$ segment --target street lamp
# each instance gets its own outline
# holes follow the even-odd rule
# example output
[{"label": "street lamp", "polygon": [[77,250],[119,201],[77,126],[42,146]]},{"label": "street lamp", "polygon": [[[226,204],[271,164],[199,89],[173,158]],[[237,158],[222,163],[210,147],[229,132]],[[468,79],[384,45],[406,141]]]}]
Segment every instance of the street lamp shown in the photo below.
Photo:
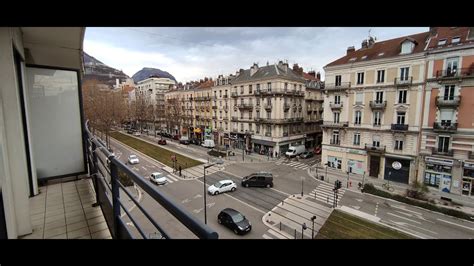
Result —
[{"label": "street lamp", "polygon": [[312,224],[312,239],[314,239],[314,225],[316,217],[315,215],[311,218]]},{"label": "street lamp", "polygon": [[305,178],[303,177],[301,177],[302,186],[301,195],[302,197],[303,195],[303,190],[304,182]]},{"label": "street lamp", "polygon": [[301,238],[302,240],[304,235],[303,234],[305,229],[306,231],[307,227],[305,223],[303,223],[302,226],[302,236]]},{"label": "street lamp", "polygon": [[207,224],[207,199],[206,182],[206,169],[211,167],[217,164],[222,165],[220,164],[224,164],[223,163],[222,159],[219,159],[218,161],[209,165],[205,166],[204,167],[203,185],[204,195],[204,216],[205,224]]}]

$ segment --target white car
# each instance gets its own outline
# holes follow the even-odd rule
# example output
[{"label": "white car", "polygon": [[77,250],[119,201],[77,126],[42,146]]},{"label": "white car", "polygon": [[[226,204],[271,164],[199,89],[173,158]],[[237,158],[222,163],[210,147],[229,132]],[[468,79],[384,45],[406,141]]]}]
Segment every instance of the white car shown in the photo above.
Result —
[{"label": "white car", "polygon": [[167,183],[168,181],[166,177],[161,174],[163,173],[155,172],[153,173],[152,173],[150,177],[150,181],[157,184],[158,185],[162,185]]},{"label": "white car", "polygon": [[139,162],[139,160],[137,156],[132,154],[132,156],[131,154],[128,158],[128,162],[131,164],[138,164]]},{"label": "white car", "polygon": [[138,132],[134,132],[133,135],[136,136],[141,136],[141,133],[137,131]]},{"label": "white car", "polygon": [[229,192],[227,191],[232,191],[232,192],[236,190],[237,186],[234,181],[230,180],[221,180],[216,183],[208,188],[208,193],[212,195],[217,195],[220,193]]}]

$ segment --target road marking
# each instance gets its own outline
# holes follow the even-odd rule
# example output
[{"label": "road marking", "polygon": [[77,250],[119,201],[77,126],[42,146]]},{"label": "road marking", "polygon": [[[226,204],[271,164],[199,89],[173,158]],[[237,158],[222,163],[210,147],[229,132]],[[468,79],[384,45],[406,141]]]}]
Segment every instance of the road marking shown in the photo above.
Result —
[{"label": "road marking", "polygon": [[143,165],[142,168],[146,171],[147,171],[147,167],[146,169]]},{"label": "road marking", "polygon": [[377,201],[375,208],[375,216],[377,216],[378,208],[378,204],[379,204]]},{"label": "road marking", "polygon": [[419,232],[418,232],[404,226],[408,225],[407,223],[401,222],[396,222],[392,220],[388,220],[391,222],[403,228],[404,230],[399,229],[401,228],[397,228],[398,230],[403,232],[406,233],[413,235],[422,239],[431,238],[433,238],[426,235]]},{"label": "road marking", "polygon": [[391,207],[399,209],[413,213],[420,215],[422,215],[422,213],[414,211],[408,209],[407,210],[405,206],[401,206],[393,205]]},{"label": "road marking", "polygon": [[469,227],[455,223],[449,221],[443,220],[438,218],[437,220],[450,224],[459,226],[460,227],[474,231],[474,228],[470,227]]},{"label": "road marking", "polygon": [[424,228],[420,227],[407,223],[407,225],[420,229],[431,233],[434,234],[438,235],[438,233]]},{"label": "road marking", "polygon": [[193,197],[194,199],[202,197],[202,195],[198,194]]},{"label": "road marking", "polygon": [[211,203],[205,205],[209,208],[210,208],[214,206],[215,204],[215,202]]},{"label": "road marking", "polygon": [[194,213],[199,213],[204,209],[202,208],[198,209],[193,210]]},{"label": "road marking", "polygon": [[175,181],[178,181],[178,179],[170,175],[169,175],[166,177]]},{"label": "road marking", "polygon": [[400,213],[409,217],[413,217],[413,214],[406,213],[401,211],[395,211],[399,213]]},{"label": "road marking", "polygon": [[420,222],[410,219],[409,219],[405,217],[394,214],[390,212],[387,212],[387,214],[397,217],[401,219],[402,219],[413,222],[418,224],[422,224]]},{"label": "road marking", "polygon": [[270,237],[269,236],[265,234],[264,233],[263,238],[268,239],[274,239]]},{"label": "road marking", "polygon": [[171,183],[169,184],[173,183],[173,180],[170,179],[168,175],[167,178],[168,183]]},{"label": "road marking", "polygon": [[356,201],[360,202],[364,202],[363,201],[362,199],[356,199]]},{"label": "road marking", "polygon": [[267,232],[267,233],[271,234],[271,235],[276,237],[280,239],[288,239],[276,231],[270,228]]},{"label": "road marking", "polygon": [[189,202],[191,201],[187,198],[181,202],[184,204]]}]

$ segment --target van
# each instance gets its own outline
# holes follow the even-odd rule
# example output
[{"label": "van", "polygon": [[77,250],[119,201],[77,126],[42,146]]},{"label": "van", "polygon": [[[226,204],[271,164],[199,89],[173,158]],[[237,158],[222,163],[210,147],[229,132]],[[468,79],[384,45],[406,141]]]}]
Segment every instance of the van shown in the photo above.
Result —
[{"label": "van", "polygon": [[201,144],[203,147],[210,148],[214,148],[215,146],[214,140],[207,139]]},{"label": "van", "polygon": [[304,145],[299,145],[297,146],[290,146],[286,153],[285,154],[286,156],[291,158],[294,157],[295,157],[303,153],[306,149]]},{"label": "van", "polygon": [[244,177],[241,182],[242,187],[251,187],[249,186],[256,187],[266,187],[268,188],[273,187],[273,177],[272,173],[266,172],[257,172],[259,173],[254,173]]}]

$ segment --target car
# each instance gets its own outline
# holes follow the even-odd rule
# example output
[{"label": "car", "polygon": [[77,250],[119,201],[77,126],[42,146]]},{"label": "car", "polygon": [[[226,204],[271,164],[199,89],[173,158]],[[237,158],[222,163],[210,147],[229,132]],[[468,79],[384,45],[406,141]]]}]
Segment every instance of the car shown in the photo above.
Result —
[{"label": "car", "polygon": [[230,191],[232,191],[232,192],[236,190],[237,186],[234,181],[230,180],[221,180],[210,186],[209,185],[208,192],[209,194],[214,195],[218,195],[218,194]]},{"label": "car", "polygon": [[134,131],[130,129],[128,130],[127,131],[128,134],[133,134],[134,132]]},{"label": "car", "polygon": [[179,139],[180,144],[189,145],[190,143],[189,139],[187,139],[189,138],[184,136]]},{"label": "car", "polygon": [[132,134],[135,136],[141,136],[141,133],[138,131],[137,131]]},{"label": "car", "polygon": [[314,157],[314,153],[311,151],[305,151],[307,152],[303,152],[300,156],[300,158],[304,159]]},{"label": "car", "polygon": [[259,173],[254,173],[244,177],[241,182],[242,187],[251,187],[249,186],[256,187],[266,187],[268,188],[273,187],[273,177],[272,173],[266,172],[257,172]]},{"label": "car", "polygon": [[159,141],[158,139],[158,144],[162,145],[166,145],[167,144],[165,139],[160,139]]},{"label": "car", "polygon": [[138,164],[139,162],[139,160],[137,156],[132,154],[132,156],[131,154],[128,158],[128,162],[131,164]]},{"label": "car", "polygon": [[236,210],[235,210],[231,208],[227,208],[223,210],[218,214],[218,223],[223,225],[227,227],[232,230],[236,234],[245,234],[251,231],[252,226],[251,225],[250,221],[242,214]]},{"label": "car", "polygon": [[180,137],[182,136],[178,135],[174,135],[171,137],[175,140],[180,140]]},{"label": "car", "polygon": [[162,185],[167,183],[168,181],[166,177],[161,173],[157,172],[155,172],[150,175],[150,181],[158,185]]},{"label": "car", "polygon": [[215,142],[213,141],[215,140],[207,139],[200,145],[207,148],[214,148],[215,146]]},{"label": "car", "polygon": [[198,139],[194,138],[190,140],[191,144],[200,145],[201,145],[201,141]]}]

